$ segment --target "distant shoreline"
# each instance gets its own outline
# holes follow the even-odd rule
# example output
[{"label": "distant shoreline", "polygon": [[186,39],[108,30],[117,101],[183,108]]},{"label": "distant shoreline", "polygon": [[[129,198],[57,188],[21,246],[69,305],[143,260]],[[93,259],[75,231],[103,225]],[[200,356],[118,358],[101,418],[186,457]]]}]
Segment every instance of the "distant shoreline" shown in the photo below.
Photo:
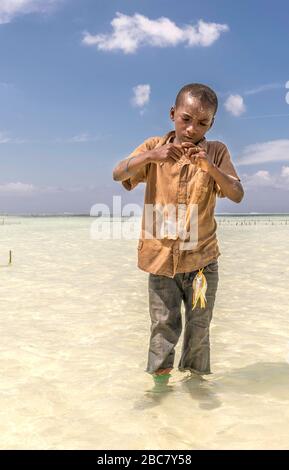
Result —
[{"label": "distant shoreline", "polygon": [[[0,213],[0,219],[7,217],[23,217],[44,218],[63,217],[61,218],[68,217],[66,218],[73,217],[78,217],[101,218],[101,217],[108,218],[118,218],[116,219],[122,218],[124,219],[136,217],[141,217],[139,216],[116,216],[108,215],[100,216],[94,215],[96,216],[90,216],[90,214],[69,214],[65,213],[47,214],[10,214]],[[215,217],[264,217],[264,216],[268,217],[289,216],[289,213],[259,213],[253,212],[251,213],[215,213]]]}]

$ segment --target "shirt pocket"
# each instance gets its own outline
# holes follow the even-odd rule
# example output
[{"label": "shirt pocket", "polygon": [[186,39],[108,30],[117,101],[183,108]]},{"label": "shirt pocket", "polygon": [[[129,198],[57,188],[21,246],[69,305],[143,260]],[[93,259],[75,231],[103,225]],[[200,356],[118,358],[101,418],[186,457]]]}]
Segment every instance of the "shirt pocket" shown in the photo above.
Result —
[{"label": "shirt pocket", "polygon": [[139,252],[142,251],[151,251],[158,252],[162,250],[162,241],[155,238],[153,239],[139,240],[137,248]]},{"label": "shirt pocket", "polygon": [[200,170],[195,174],[192,189],[192,193],[190,198],[190,202],[195,203],[197,203],[203,200],[206,196],[212,185],[212,179],[210,175],[206,172],[202,170]]}]

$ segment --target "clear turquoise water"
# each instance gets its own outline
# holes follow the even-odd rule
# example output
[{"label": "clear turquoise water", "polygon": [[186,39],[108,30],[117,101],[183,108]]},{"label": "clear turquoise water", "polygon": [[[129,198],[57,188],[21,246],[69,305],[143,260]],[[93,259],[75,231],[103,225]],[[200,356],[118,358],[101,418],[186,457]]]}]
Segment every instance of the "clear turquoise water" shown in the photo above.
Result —
[{"label": "clear turquoise water", "polygon": [[[220,249],[220,280],[211,332],[213,375],[200,382],[174,370],[169,388],[159,393],[153,391],[152,378],[145,373],[149,332],[147,288],[147,274],[136,268],[136,240],[91,240],[91,229],[101,221],[87,217],[5,217],[4,225],[0,225],[0,265],[7,263],[9,250],[13,250],[12,266],[0,268],[1,354],[2,373],[0,379],[0,448],[5,449],[205,449],[265,449],[270,448],[283,449],[289,447],[289,397],[289,303],[288,296],[289,274],[289,216],[265,216],[231,217],[219,216],[218,220]],[[177,348],[176,363],[180,352],[181,340]]]}]

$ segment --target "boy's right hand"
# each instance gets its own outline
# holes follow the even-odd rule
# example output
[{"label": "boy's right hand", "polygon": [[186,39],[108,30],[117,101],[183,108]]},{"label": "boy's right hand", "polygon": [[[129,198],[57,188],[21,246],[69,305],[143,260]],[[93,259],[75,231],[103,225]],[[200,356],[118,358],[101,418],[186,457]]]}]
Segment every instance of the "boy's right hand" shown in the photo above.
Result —
[{"label": "boy's right hand", "polygon": [[177,161],[179,160],[184,153],[184,150],[181,145],[173,144],[167,144],[151,151],[151,154],[150,161],[155,163],[166,162],[170,160]]}]

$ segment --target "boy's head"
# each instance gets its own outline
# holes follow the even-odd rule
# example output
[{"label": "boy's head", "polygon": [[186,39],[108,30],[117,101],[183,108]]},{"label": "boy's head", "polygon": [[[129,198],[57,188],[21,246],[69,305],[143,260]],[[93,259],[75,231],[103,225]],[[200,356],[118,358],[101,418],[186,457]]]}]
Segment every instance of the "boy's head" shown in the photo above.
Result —
[{"label": "boy's head", "polygon": [[176,143],[189,142],[196,144],[202,139],[208,130],[212,127],[218,106],[218,100],[214,91],[206,85],[194,83],[185,86],[180,90],[176,98],[175,104],[170,111],[170,118],[175,122],[176,139]]}]

